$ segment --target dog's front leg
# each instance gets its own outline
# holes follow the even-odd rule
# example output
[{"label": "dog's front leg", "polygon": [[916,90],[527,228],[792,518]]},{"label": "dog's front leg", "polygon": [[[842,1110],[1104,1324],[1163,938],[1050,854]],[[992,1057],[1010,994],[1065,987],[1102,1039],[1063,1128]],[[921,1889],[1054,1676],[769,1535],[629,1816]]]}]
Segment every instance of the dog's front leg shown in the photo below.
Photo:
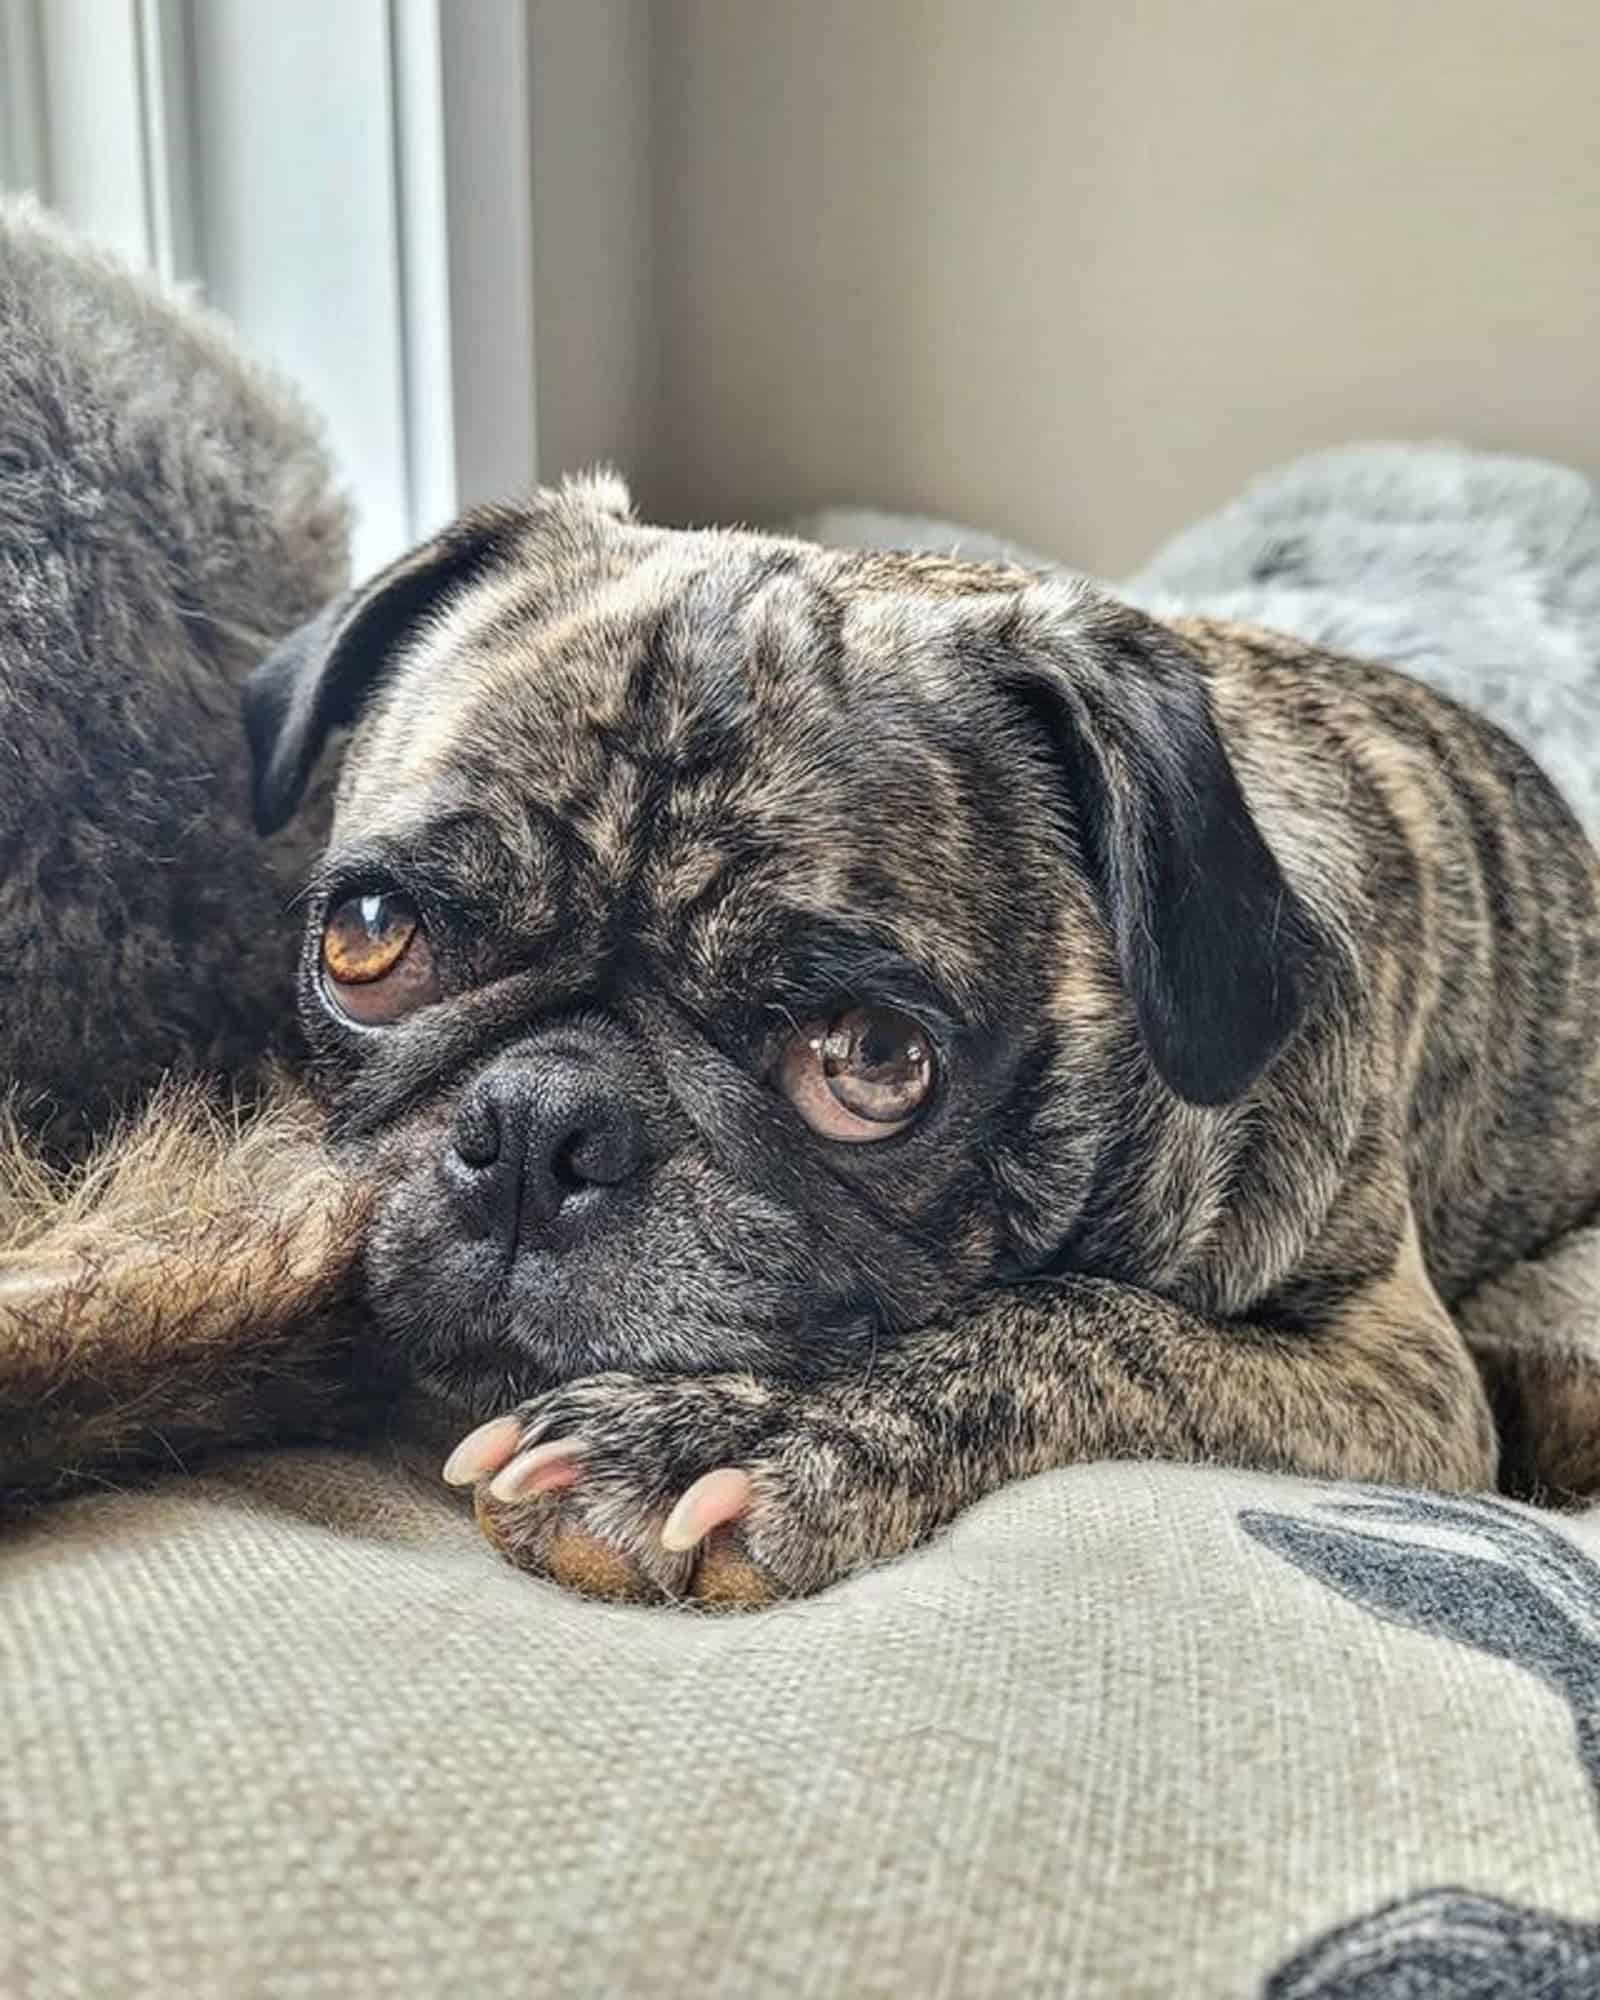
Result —
[{"label": "dog's front leg", "polygon": [[1497,1451],[1482,1386],[1465,1344],[1407,1250],[1398,1269],[1358,1289],[1316,1332],[1208,1322],[1159,1297],[1098,1279],[1039,1282],[985,1296],[958,1318],[900,1341],[867,1374],[794,1390],[735,1375],[659,1381],[607,1374],[554,1390],[474,1434],[457,1452],[447,1475],[473,1487],[485,1533],[512,1560],[594,1594],[756,1604],[812,1591],[920,1543],[976,1499],[1017,1478],[1088,1459],[1159,1458],[1225,1463],[1300,1474],[1463,1490],[1493,1485]]},{"label": "dog's front leg", "polygon": [[356,1349],[352,1274],[367,1206],[365,1193],[323,1149],[317,1115],[297,1098],[239,1121],[219,1117],[198,1095],[168,1094],[70,1182],[43,1173],[14,1142],[0,1183],[0,1504],[47,1498],[189,1459],[206,1448],[291,1435],[326,1435],[349,1425],[370,1392]]}]

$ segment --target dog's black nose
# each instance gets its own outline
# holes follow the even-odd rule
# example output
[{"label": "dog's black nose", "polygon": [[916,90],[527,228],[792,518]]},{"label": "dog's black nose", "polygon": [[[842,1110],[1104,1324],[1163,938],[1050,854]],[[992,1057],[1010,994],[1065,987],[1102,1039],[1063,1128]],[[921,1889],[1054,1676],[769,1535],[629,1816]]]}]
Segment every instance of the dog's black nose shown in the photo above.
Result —
[{"label": "dog's black nose", "polygon": [[625,1094],[592,1061],[580,1056],[552,1055],[500,1062],[468,1086],[458,1106],[450,1138],[452,1176],[466,1197],[481,1226],[499,1235],[513,1252],[527,1236],[557,1233],[564,1238],[598,1220],[611,1192],[635,1172],[644,1154],[644,1137],[639,1115]]}]

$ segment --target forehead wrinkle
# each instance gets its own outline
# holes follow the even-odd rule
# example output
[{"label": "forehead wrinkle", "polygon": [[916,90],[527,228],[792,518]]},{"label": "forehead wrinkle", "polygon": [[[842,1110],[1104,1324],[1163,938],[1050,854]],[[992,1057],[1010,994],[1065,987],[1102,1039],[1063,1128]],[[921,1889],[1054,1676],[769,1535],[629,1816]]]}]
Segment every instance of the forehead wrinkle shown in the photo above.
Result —
[{"label": "forehead wrinkle", "polygon": [[[696,817],[704,834],[722,831],[707,822],[735,796],[746,818],[763,788],[792,802],[838,778],[836,744],[828,757],[829,771],[808,768],[817,760],[780,745],[776,770],[755,778],[724,739],[747,707],[743,682],[748,650],[743,631],[774,585],[771,562],[693,569],[679,559],[640,566],[647,574],[607,588],[557,622],[488,666],[471,702],[478,731],[499,741],[520,721],[525,740],[538,733],[539,793],[567,817],[608,888],[618,890],[647,856],[648,836],[664,820]],[[665,605],[657,603],[658,572],[672,574],[676,591]],[[697,863],[694,894],[705,887],[706,867]],[[722,772],[712,759],[727,754]]]},{"label": "forehead wrinkle", "polygon": [[645,778],[639,767],[625,758],[613,755],[602,767],[592,795],[587,801],[574,801],[569,809],[568,822],[574,835],[583,843],[588,861],[608,890],[619,891],[630,877],[645,796]]},{"label": "forehead wrinkle", "polygon": [[588,719],[614,725],[621,722],[629,678],[641,654],[673,616],[705,564],[694,537],[665,541],[620,573],[609,574],[544,622],[528,628],[519,646],[492,649],[487,656],[482,698],[502,700],[531,692],[552,695],[557,712],[580,712]]},{"label": "forehead wrinkle", "polygon": [[665,835],[645,876],[660,932],[682,925],[683,944],[703,976],[713,976],[741,930],[732,891],[759,895],[799,915],[872,925],[950,993],[974,994],[987,956],[985,910],[968,901],[952,902],[949,884],[982,877],[980,842],[963,776],[947,751],[915,739],[898,760],[899,783],[860,768],[860,742],[848,743],[840,756],[826,734],[800,744],[780,744],[757,771],[735,771],[714,783],[703,775],[670,796],[659,824]]},{"label": "forehead wrinkle", "polygon": [[[488,658],[474,700],[479,705],[531,699],[561,718],[636,732],[641,746],[665,756],[681,750],[708,719],[724,725],[749,705],[751,676],[772,646],[785,598],[784,584],[798,557],[794,546],[686,535],[588,591],[582,599]],[[804,627],[791,608],[784,664],[793,669]],[[804,602],[796,586],[788,601]]]},{"label": "forehead wrinkle", "polygon": [[759,577],[741,608],[736,636],[749,703],[763,715],[778,722],[808,710],[832,711],[838,707],[844,687],[840,645],[842,608],[823,582],[800,571],[790,559]]},{"label": "forehead wrinkle", "polygon": [[[1022,574],[901,556],[874,558],[738,530],[653,531],[567,518],[559,509],[530,531],[519,562],[456,594],[422,620],[372,711],[388,711],[397,725],[367,758],[374,782],[361,793],[380,792],[407,770],[424,776],[444,767],[462,710],[534,704],[558,717],[579,707],[602,721],[623,721],[627,676],[647,627],[671,615],[701,658],[743,669],[745,682],[775,712],[799,713],[825,689],[838,702],[848,686],[881,696],[890,684],[944,695],[951,690],[958,636],[993,630],[1015,610]],[[685,718],[681,711],[665,731],[671,741]]]},{"label": "forehead wrinkle", "polygon": [[[593,584],[549,618],[507,630],[505,611],[523,601],[515,575],[469,594],[422,634],[377,733],[388,738],[390,720],[407,741],[373,763],[379,783],[392,782],[398,765],[431,771],[447,767],[455,738],[480,729],[523,736],[528,769],[543,768],[551,795],[575,792],[601,781],[596,727],[628,732],[655,754],[684,753],[703,721],[725,730],[754,702],[782,732],[769,770],[750,785],[791,803],[837,786],[856,746],[844,713],[859,700],[892,701],[897,675],[885,674],[882,658],[845,661],[846,606],[823,582],[797,571],[804,547],[729,537],[686,537],[659,545],[624,572]],[[633,701],[644,663],[656,665],[651,702]],[[441,677],[449,674],[460,692],[451,702],[436,699]]]},{"label": "forehead wrinkle", "polygon": [[[856,899],[844,884],[839,895],[817,895],[817,875],[806,858],[767,853],[735,859],[700,855],[708,875],[698,894],[673,906],[661,900],[650,909],[650,942],[670,968],[687,972],[703,997],[720,989],[759,1005],[784,993],[815,995],[821,985],[844,993],[856,979],[863,999],[926,994],[927,988],[949,997],[963,1012],[981,1013],[980,966],[956,938],[917,914]],[[771,993],[751,990],[753,981],[771,982]],[[691,878],[679,878],[674,886],[688,888]]]},{"label": "forehead wrinkle", "polygon": [[749,574],[730,576],[708,567],[690,578],[660,621],[647,664],[636,685],[637,710],[631,717],[651,751],[666,758],[704,766],[714,746],[721,745],[750,709],[748,654],[741,614],[754,584]]},{"label": "forehead wrinkle", "polygon": [[686,916],[690,905],[708,906],[720,888],[724,896],[732,884],[726,879],[733,857],[733,843],[709,837],[687,834],[644,857],[642,871],[649,903],[667,925]]}]

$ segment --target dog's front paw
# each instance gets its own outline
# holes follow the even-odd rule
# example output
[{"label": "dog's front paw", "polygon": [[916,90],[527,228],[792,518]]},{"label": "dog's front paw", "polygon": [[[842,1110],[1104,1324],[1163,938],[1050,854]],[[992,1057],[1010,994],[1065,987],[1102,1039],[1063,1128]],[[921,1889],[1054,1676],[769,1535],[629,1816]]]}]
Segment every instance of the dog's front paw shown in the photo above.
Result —
[{"label": "dog's front paw", "polygon": [[605,1373],[550,1391],[474,1432],[454,1453],[445,1471],[451,1483],[473,1486],[478,1519],[490,1542],[511,1561],[594,1597],[749,1608],[816,1591],[870,1560],[900,1552],[921,1536],[910,1511],[873,1486],[871,1459],[821,1402],[732,1375],[659,1381]]}]

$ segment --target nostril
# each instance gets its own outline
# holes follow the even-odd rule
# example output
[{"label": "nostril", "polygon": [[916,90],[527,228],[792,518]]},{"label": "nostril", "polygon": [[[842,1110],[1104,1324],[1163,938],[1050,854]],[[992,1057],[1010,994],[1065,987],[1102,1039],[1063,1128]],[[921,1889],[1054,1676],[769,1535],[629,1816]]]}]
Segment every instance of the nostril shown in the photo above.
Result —
[{"label": "nostril", "polygon": [[465,1100],[458,1109],[452,1134],[453,1149],[461,1163],[475,1171],[493,1166],[499,1157],[501,1145],[500,1123],[492,1103],[485,1094]]},{"label": "nostril", "polygon": [[554,1164],[564,1186],[614,1185],[626,1179],[639,1163],[642,1150],[642,1136],[637,1118],[628,1105],[620,1101],[599,1107],[582,1128],[573,1132],[562,1146]]},{"label": "nostril", "polygon": [[577,1160],[587,1135],[580,1132],[573,1135],[554,1152],[551,1161],[551,1174],[558,1187],[565,1193],[574,1192],[590,1184],[593,1177],[583,1172]]}]

